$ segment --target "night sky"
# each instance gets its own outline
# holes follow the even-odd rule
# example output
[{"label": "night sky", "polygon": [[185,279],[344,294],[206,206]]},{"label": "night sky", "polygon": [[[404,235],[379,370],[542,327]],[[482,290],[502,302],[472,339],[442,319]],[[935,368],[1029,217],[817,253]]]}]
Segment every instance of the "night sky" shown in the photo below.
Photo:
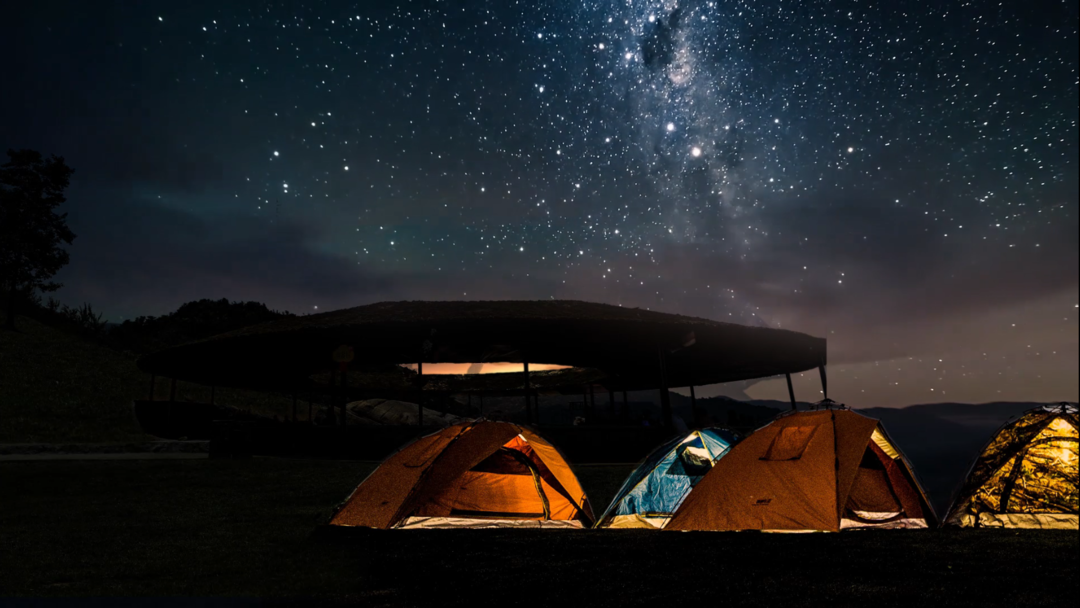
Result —
[{"label": "night sky", "polygon": [[[41,2],[5,6],[0,41],[5,59],[0,77],[0,145],[62,155],[76,171],[64,209],[77,236],[58,297],[69,304],[91,303],[111,320],[169,312],[185,301],[206,297],[264,301],[271,307],[303,314],[392,299],[581,299],[803,331],[829,339],[830,397],[857,407],[948,401],[1059,401],[1078,397],[1078,12],[1076,0],[1023,2],[599,0],[316,2]],[[768,381],[749,390],[756,397],[787,398],[782,382]],[[819,398],[816,373],[795,383],[802,399]]]}]

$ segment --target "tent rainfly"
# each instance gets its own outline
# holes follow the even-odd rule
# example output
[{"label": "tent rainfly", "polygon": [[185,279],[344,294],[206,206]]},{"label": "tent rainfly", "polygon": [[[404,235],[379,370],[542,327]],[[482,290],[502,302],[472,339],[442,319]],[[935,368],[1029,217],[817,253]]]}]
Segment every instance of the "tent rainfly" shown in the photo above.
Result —
[{"label": "tent rainfly", "polygon": [[1078,529],[1078,412],[1076,405],[1063,403],[1032,409],[1000,428],[976,460],[945,521],[946,525],[968,527]]},{"label": "tent rainfly", "polygon": [[663,528],[691,490],[739,438],[733,432],[716,428],[694,430],[689,435],[678,437],[662,445],[651,453],[627,479],[595,527],[601,528],[641,528],[654,529]]},{"label": "tent rainfly", "polygon": [[586,496],[569,465],[555,448],[532,431],[516,424],[480,420],[462,422],[418,439],[391,456],[360,484],[331,519],[330,525],[381,528],[459,528],[538,527],[584,528],[591,525],[594,517]]},{"label": "tent rainfly", "polygon": [[885,433],[879,421],[843,408],[785,414],[735,445],[699,482],[664,529],[672,530],[756,530],[780,532],[837,531],[854,528],[924,528],[936,526],[936,518],[910,466]]}]

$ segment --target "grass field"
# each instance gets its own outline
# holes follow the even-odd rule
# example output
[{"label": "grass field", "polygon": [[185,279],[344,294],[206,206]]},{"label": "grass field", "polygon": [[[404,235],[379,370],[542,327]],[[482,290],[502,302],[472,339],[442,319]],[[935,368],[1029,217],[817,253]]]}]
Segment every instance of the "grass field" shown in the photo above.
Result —
[{"label": "grass field", "polygon": [[[132,414],[132,401],[149,397],[150,377],[136,368],[136,356],[94,344],[26,317],[17,317],[17,332],[0,331],[0,401],[4,421],[0,428],[0,443],[84,443],[146,441],[156,439],[142,432]],[[267,415],[284,417],[291,412],[291,399],[277,395],[220,388],[215,395],[217,403],[232,405]],[[176,392],[177,401],[209,401],[209,388],[178,381]],[[167,380],[157,379],[155,399],[169,399],[169,386]]]},{"label": "grass field", "polygon": [[[212,596],[298,598],[341,598],[360,605],[399,606],[535,605],[612,606],[648,605],[921,606],[1072,606],[1077,593],[1080,538],[1075,532],[1009,531],[909,531],[798,535],[616,531],[457,530],[401,531],[352,530],[333,541],[311,535],[374,465],[369,463],[254,458],[240,461],[212,460],[0,463],[0,596]],[[597,511],[602,510],[631,466],[582,466],[577,472]]]}]

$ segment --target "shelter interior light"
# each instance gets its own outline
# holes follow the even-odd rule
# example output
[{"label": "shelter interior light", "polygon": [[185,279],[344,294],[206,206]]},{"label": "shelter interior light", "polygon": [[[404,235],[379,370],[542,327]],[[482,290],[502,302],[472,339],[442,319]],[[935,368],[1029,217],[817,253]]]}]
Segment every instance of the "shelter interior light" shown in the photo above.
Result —
[{"label": "shelter interior light", "polygon": [[[505,373],[524,373],[524,364],[519,362],[485,362],[483,363],[425,363],[423,370],[424,375],[459,375]],[[529,362],[529,372],[551,371],[556,370],[569,369],[573,366]],[[419,369],[417,363],[407,363],[399,366],[415,372]]]}]

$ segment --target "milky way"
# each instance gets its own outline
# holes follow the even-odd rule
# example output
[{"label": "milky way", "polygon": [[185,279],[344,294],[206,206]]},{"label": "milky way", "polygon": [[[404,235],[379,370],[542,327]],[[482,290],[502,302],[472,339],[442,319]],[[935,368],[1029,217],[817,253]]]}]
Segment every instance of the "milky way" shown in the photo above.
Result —
[{"label": "milky way", "polygon": [[832,360],[857,366],[876,395],[899,395],[899,378],[866,368],[922,369],[927,384],[984,383],[1039,385],[1041,370],[1075,384],[1076,334],[1078,107],[1076,3],[795,1],[617,0],[418,2],[315,2],[261,5],[214,2],[146,3],[115,14],[72,2],[64,10],[22,7],[10,52],[37,59],[11,67],[7,82],[27,93],[4,100],[5,112],[23,115],[11,139],[66,155],[78,171],[72,199],[72,222],[84,222],[67,289],[124,315],[163,312],[194,296],[260,299],[301,313],[386,299],[575,298],[796,329],[829,337]]}]

